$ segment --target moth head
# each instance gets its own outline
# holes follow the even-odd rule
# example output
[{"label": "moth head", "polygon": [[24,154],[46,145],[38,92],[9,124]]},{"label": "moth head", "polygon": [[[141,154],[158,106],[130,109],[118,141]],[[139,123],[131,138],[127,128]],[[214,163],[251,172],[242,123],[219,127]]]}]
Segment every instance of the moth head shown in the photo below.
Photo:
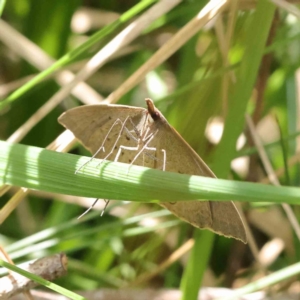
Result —
[{"label": "moth head", "polygon": [[145,99],[148,109],[148,114],[151,116],[152,120],[150,121],[154,122],[157,121],[161,119],[161,115],[157,108],[155,106],[152,99],[148,98]]}]

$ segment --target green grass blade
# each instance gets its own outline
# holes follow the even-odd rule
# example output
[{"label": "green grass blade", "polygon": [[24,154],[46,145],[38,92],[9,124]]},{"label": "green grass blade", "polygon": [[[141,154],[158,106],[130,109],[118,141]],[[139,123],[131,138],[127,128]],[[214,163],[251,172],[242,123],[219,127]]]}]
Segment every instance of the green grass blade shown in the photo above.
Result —
[{"label": "green grass blade", "polygon": [[256,3],[258,4],[253,14],[252,19],[247,28],[245,34],[247,38],[244,45],[245,49],[243,57],[239,66],[236,72],[236,79],[233,92],[229,102],[229,108],[226,120],[223,135],[221,140],[214,155],[214,164],[213,169],[217,176],[224,178],[226,178],[230,168],[230,163],[236,153],[236,142],[240,133],[244,130],[246,108],[256,81],[259,68],[264,52],[267,39],[275,10],[275,5],[269,1],[263,0]]},{"label": "green grass blade", "polygon": [[198,295],[203,277],[205,271],[209,262],[211,252],[215,235],[209,231],[205,231],[195,230],[194,235],[195,243],[193,248],[181,282],[182,300],[198,299]]},{"label": "green grass blade", "polygon": [[300,188],[292,187],[276,187],[254,183],[240,182],[167,172],[138,166],[106,161],[99,165],[100,160],[95,159],[88,163],[80,172],[75,175],[74,171],[87,162],[89,158],[64,153],[60,153],[30,146],[0,142],[0,185],[5,184],[26,187],[32,189],[87,197],[144,202],[156,200],[165,201],[184,201],[200,199],[206,199],[223,201],[236,200],[281,203],[300,204]]},{"label": "green grass blade", "polygon": [[[40,243],[54,237],[58,237],[65,236],[64,232],[68,231],[68,229],[73,228],[81,223],[85,223],[93,219],[99,219],[99,212],[98,211],[94,212],[90,212],[89,214],[85,215],[84,219],[78,220],[77,218],[38,232],[22,239],[6,247],[6,250],[10,255],[17,251],[22,250],[34,244]],[[97,233],[106,231],[111,232],[115,228],[121,228],[131,225],[135,224],[147,218],[158,218],[167,216],[171,214],[168,210],[160,210],[152,212],[115,221],[104,225],[100,223],[99,227],[96,226],[87,230],[76,230],[76,235],[80,234],[80,236],[91,235]],[[20,258],[20,256],[14,254],[14,258]],[[111,206],[107,208],[107,212],[112,207]],[[69,235],[67,238],[72,238],[74,237]],[[25,255],[29,254],[27,251]]]}]

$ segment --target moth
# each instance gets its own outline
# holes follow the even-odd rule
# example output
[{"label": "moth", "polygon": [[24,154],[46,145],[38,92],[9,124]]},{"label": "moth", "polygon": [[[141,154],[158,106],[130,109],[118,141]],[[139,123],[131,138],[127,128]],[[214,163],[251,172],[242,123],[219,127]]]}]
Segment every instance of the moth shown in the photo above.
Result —
[{"label": "moth", "polygon": [[[58,120],[65,128],[69,129],[80,142],[97,158],[132,164],[173,172],[184,174],[204,176],[215,178],[214,174],[201,158],[169,123],[159,110],[155,106],[150,98],[146,99],[147,108],[118,105],[105,104],[81,106],[69,110],[62,114]],[[159,203],[178,217],[200,229],[207,229],[224,236],[237,239],[247,244],[247,237],[243,222],[233,202],[215,201],[200,201],[163,202]]]}]

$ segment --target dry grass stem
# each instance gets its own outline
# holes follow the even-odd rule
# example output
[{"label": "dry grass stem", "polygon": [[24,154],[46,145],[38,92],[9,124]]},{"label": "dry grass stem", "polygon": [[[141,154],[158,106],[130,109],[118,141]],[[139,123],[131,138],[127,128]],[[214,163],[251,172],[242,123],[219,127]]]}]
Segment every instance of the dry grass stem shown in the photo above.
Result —
[{"label": "dry grass stem", "polygon": [[270,0],[279,7],[285,10],[289,13],[297,17],[298,18],[300,18],[300,10],[293,4],[283,0]]},{"label": "dry grass stem", "polygon": [[[280,185],[278,178],[276,176],[269,159],[257,133],[255,129],[255,127],[249,115],[246,115],[246,121],[251,135],[259,154],[261,160],[268,175],[270,181],[273,185],[278,186]],[[282,206],[300,242],[300,227],[297,219],[290,205],[283,203]]]}]

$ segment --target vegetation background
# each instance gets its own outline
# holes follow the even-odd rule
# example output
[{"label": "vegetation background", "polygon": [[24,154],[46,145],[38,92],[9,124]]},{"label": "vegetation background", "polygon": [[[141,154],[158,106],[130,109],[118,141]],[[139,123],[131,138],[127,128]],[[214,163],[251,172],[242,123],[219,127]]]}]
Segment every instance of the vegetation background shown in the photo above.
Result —
[{"label": "vegetation background", "polygon": [[[0,240],[3,250],[17,264],[61,252],[68,255],[68,274],[54,281],[57,285],[48,287],[70,298],[83,299],[70,292],[75,291],[89,299],[120,299],[112,291],[119,288],[124,299],[196,299],[200,287],[213,287],[202,291],[201,297],[229,297],[261,291],[256,297],[280,295],[284,300],[300,294],[299,265],[300,253],[299,206],[280,206],[278,202],[298,203],[288,192],[285,197],[277,196],[289,190],[273,189],[268,198],[256,188],[247,190],[242,181],[270,183],[297,187],[299,183],[299,161],[300,30],[298,1],[268,0],[197,1],[189,0],[98,1],[60,0],[45,1],[31,0],[1,0],[2,17],[0,24],[0,132],[1,146],[0,168],[1,182],[30,187],[35,183],[37,191],[19,190],[15,188],[2,187],[0,220],[1,224]],[[75,181],[73,173],[64,174],[64,156],[58,156],[58,162],[49,159],[36,173],[34,167],[40,158],[29,145],[63,151],[71,148],[71,153],[89,156],[89,152],[77,143],[70,144],[71,138],[66,135],[56,139],[64,130],[56,120],[62,112],[77,105],[107,102],[145,107],[145,97],[151,97],[170,123],[207,163],[219,178],[234,179],[236,184],[224,197],[243,191],[245,196],[239,199],[244,203],[239,206],[251,231],[248,245],[204,231],[196,230],[154,204],[119,201],[110,203],[103,216],[98,216],[105,202],[101,201],[95,207],[98,211],[90,213],[78,222],[76,218],[93,203],[91,199],[49,192],[49,185],[55,192]],[[4,155],[10,148],[10,143],[20,143],[26,145],[21,161],[19,152],[10,153],[9,162]],[[10,180],[5,175],[7,164],[15,164],[20,173],[12,173]],[[69,81],[75,76],[74,86],[83,80],[81,87],[72,90]],[[117,191],[111,190],[108,198],[115,199]],[[51,174],[50,168],[57,163],[56,173]],[[143,196],[132,194],[132,198],[144,200]],[[81,192],[87,196],[90,190],[86,187]],[[26,168],[22,169],[22,160],[27,162]],[[76,195],[71,188],[67,194]],[[237,289],[234,294],[229,293],[233,288]],[[124,188],[130,189],[125,181]],[[223,183],[219,181],[221,191]]]}]

